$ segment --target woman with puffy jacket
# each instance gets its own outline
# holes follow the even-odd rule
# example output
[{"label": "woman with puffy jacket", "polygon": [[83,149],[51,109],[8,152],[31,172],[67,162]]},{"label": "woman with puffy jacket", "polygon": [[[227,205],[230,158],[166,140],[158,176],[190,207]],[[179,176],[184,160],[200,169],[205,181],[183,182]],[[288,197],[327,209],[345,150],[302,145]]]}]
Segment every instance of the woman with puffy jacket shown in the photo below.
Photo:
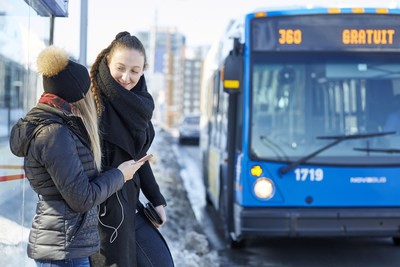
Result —
[{"label": "woman with puffy jacket", "polygon": [[90,266],[89,256],[97,252],[100,244],[98,229],[98,211],[97,206],[117,191],[122,188],[125,182],[130,180],[143,163],[129,160],[122,163],[117,167],[101,173],[101,150],[96,110],[93,97],[89,89],[90,81],[88,70],[83,66],[68,59],[68,54],[62,49],[51,46],[40,52],[37,62],[39,71],[43,77],[44,92],[37,105],[28,112],[26,116],[18,121],[11,131],[10,144],[12,152],[16,155],[24,158],[24,170],[32,188],[38,195],[38,199],[36,211],[29,237],[28,248],[28,256],[36,261],[37,266]]}]

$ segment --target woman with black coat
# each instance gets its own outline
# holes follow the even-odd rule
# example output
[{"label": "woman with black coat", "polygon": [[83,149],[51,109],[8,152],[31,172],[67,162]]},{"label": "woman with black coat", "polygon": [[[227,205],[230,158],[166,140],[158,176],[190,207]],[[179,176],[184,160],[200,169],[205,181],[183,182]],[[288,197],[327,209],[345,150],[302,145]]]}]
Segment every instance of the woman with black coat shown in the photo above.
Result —
[{"label": "woman with black coat", "polygon": [[[154,139],[155,133],[151,120],[154,108],[154,101],[148,91],[143,73],[147,64],[145,50],[140,40],[126,32],[120,32],[109,46],[98,55],[91,69],[92,88],[101,118],[101,130],[103,134],[103,166],[114,167],[128,159],[133,159],[137,160],[146,155]],[[102,240],[100,253],[90,258],[95,266],[141,267],[148,266],[170,267],[174,265],[173,260],[166,243],[157,228],[167,221],[165,210],[166,202],[157,183],[149,162],[146,162],[135,175],[134,179],[124,185],[125,186],[101,205],[100,232]],[[161,224],[152,225],[144,216],[142,212],[136,212],[140,189],[144,195],[154,206],[162,220]]]},{"label": "woman with black coat", "polygon": [[43,82],[44,92],[37,105],[29,111],[27,115],[13,126],[10,137],[10,149],[16,155],[24,158],[24,170],[32,188],[38,195],[38,199],[36,211],[29,237],[28,248],[28,256],[36,261],[38,267],[53,266],[57,267],[72,266],[90,266],[89,256],[97,252],[100,246],[98,226],[98,213],[97,206],[122,187],[126,181],[131,180],[134,174],[143,164],[131,160],[123,162],[117,166],[101,173],[101,150],[96,111],[94,100],[90,90],[90,79],[88,71],[85,67],[68,59],[68,55],[64,50],[51,46],[42,51],[39,55],[37,62],[39,71],[43,76]]}]

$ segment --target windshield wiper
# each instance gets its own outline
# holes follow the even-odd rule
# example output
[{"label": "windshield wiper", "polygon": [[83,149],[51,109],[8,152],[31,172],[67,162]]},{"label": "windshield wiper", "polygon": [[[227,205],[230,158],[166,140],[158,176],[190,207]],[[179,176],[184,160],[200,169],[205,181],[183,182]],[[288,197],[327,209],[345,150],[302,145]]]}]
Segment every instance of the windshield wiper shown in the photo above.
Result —
[{"label": "windshield wiper", "polygon": [[336,140],[332,142],[312,153],[304,157],[303,157],[296,161],[291,163],[285,167],[280,168],[279,171],[280,174],[285,174],[299,165],[305,162],[331,147],[332,147],[343,141],[347,140],[360,139],[366,138],[377,137],[388,135],[396,134],[396,132],[393,131],[389,132],[385,132],[369,133],[361,134],[347,135],[325,136],[319,136],[315,138],[319,139]]},{"label": "windshield wiper", "polygon": [[357,151],[370,152],[387,153],[400,153],[400,149],[389,149],[373,148],[353,148],[353,150]]}]

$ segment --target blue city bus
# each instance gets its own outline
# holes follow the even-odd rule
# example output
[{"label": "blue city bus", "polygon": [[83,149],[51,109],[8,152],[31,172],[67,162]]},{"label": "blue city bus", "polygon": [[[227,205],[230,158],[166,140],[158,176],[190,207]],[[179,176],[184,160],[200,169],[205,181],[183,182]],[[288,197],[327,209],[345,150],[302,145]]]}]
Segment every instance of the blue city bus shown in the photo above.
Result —
[{"label": "blue city bus", "polygon": [[257,11],[231,22],[224,34],[210,50],[204,62],[201,102],[201,128],[200,145],[203,175],[208,203],[214,206],[220,216],[228,245],[241,246],[246,239],[254,236],[277,237],[391,237],[395,245],[400,245],[400,10],[381,8],[313,8]]}]

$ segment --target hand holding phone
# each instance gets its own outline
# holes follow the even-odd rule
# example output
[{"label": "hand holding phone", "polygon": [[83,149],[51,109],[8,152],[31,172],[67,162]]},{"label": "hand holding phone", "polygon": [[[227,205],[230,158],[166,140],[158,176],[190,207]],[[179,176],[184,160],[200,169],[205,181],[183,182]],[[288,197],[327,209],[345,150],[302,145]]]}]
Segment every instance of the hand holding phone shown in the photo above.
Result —
[{"label": "hand holding phone", "polygon": [[137,161],[138,162],[143,162],[148,160],[153,157],[153,154],[150,154],[146,155]]}]

